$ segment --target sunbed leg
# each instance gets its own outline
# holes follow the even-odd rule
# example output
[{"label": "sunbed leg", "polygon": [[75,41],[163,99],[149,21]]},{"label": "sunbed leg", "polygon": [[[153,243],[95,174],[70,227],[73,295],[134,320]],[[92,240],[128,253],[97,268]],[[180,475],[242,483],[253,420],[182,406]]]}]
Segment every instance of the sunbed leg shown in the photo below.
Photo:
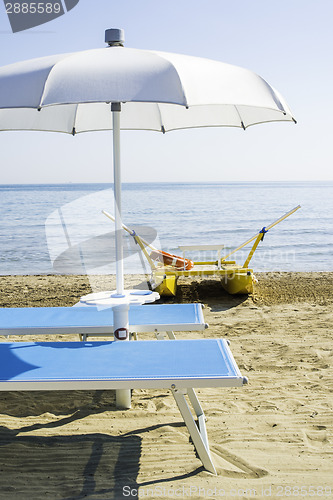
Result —
[{"label": "sunbed leg", "polygon": [[207,437],[206,424],[206,418],[197,396],[193,388],[187,390],[188,396],[197,417],[198,421],[199,429],[203,440],[208,451],[209,451],[208,436]]},{"label": "sunbed leg", "polygon": [[[172,389],[172,392],[178,407],[189,432],[197,452],[206,470],[216,475],[216,471],[210,454],[205,426],[201,425],[200,424],[200,420],[204,421],[204,414],[199,415],[199,429],[195,421],[185,398],[184,393],[176,389]],[[197,404],[195,402],[195,411],[198,409],[197,403],[201,410],[201,407],[193,390],[193,394],[189,395],[191,402],[196,400]],[[204,431],[202,435],[201,428],[204,427]]]},{"label": "sunbed leg", "polygon": [[[165,332],[155,332],[156,339],[159,340],[165,340],[166,338]],[[173,332],[171,331],[167,331],[166,333],[169,338],[169,339],[176,340],[176,338]]]},{"label": "sunbed leg", "polygon": [[155,336],[157,340],[165,340],[165,333],[163,332],[155,332]]}]

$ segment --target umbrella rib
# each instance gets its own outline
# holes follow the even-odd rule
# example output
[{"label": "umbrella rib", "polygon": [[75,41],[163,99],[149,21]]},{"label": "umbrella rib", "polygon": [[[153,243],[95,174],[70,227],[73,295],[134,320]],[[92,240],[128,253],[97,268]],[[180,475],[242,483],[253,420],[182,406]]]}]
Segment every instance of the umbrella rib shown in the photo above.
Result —
[{"label": "umbrella rib", "polygon": [[[45,88],[48,82],[48,80],[52,72],[57,64],[62,61],[71,57],[75,57],[76,54],[74,53],[70,53],[66,54],[63,54],[63,59],[62,57],[61,61],[55,61],[52,65],[45,79],[38,108],[39,111],[43,106],[42,104],[45,92]],[[71,104],[69,103],[60,103],[63,104]],[[89,52],[87,51],[82,51],[85,52]]]},{"label": "umbrella rib", "polygon": [[234,105],[234,107],[239,118],[241,127],[242,127],[245,131],[246,127],[243,121],[240,113],[238,109],[237,105]]},{"label": "umbrella rib", "polygon": [[76,126],[76,121],[78,110],[79,105],[78,102],[75,106],[75,110],[73,120],[72,135],[75,136],[76,134],[76,129],[75,124]]},{"label": "umbrella rib", "polygon": [[162,113],[160,108],[160,104],[158,103],[157,102],[157,107],[160,119],[161,129],[162,133],[165,134],[166,132],[165,128],[164,127],[162,117]]},{"label": "umbrella rib", "polygon": [[44,95],[45,91],[45,88],[48,81],[50,75],[54,68],[56,64],[55,62],[50,69],[44,82],[43,88],[40,99],[38,109],[39,112],[41,110],[43,106],[42,105]]},{"label": "umbrella rib", "polygon": [[[189,106],[187,96],[185,90],[182,79],[180,75],[176,64],[175,64],[167,58],[165,57],[163,53],[156,51],[151,51],[149,52],[154,53],[159,57],[165,61],[170,65],[171,65],[175,72],[177,76],[178,80],[181,90],[183,98],[183,102],[181,105],[185,106],[187,109]],[[169,103],[172,104],[172,102]]]}]

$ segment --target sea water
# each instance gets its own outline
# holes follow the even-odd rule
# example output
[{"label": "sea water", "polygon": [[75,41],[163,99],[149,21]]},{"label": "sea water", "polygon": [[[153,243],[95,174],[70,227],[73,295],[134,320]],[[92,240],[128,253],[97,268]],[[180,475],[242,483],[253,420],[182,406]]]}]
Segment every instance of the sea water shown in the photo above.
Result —
[{"label": "sea water", "polygon": [[[133,228],[152,245],[172,253],[181,254],[178,245],[224,244],[223,256],[298,205],[302,208],[271,229],[260,244],[251,261],[251,266],[256,271],[322,271],[333,270],[332,250],[333,246],[333,182],[229,182],[219,183],[124,183],[122,187],[122,222],[129,228]],[[0,275],[66,273],[89,273],[102,274],[115,271],[114,223],[103,214],[102,209],[114,215],[112,184],[68,184],[64,185],[0,185]],[[130,236],[124,230],[125,256],[124,261],[125,273],[136,273],[147,272],[147,262]],[[251,243],[231,257],[242,265],[251,247]],[[214,251],[207,254],[197,253],[188,255],[196,259],[215,259]]]}]

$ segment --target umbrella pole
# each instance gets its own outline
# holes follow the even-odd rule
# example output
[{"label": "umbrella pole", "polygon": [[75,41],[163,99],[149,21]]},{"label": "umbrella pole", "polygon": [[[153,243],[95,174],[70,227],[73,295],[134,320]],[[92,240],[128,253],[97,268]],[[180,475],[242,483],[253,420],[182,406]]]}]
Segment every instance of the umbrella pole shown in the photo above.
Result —
[{"label": "umbrella pole", "polygon": [[[124,290],[123,252],[122,231],[121,196],[120,139],[120,121],[121,103],[112,103],[111,107],[113,128],[113,160],[114,182],[114,201],[115,223],[116,235],[115,233],[116,249],[116,294],[113,296],[120,299],[125,297]],[[113,307],[114,327],[114,337],[116,341],[129,340],[129,331],[128,316],[129,304],[122,303],[117,306]],[[131,408],[131,391],[127,389],[120,389],[116,391],[116,405],[118,409],[127,409]]]},{"label": "umbrella pole", "polygon": [[122,227],[121,202],[121,183],[120,160],[120,119],[121,103],[112,103],[111,107],[113,126],[113,159],[114,181],[114,202],[115,222],[116,236],[115,240],[116,244],[116,287],[118,296],[124,296],[124,282],[123,259]]}]

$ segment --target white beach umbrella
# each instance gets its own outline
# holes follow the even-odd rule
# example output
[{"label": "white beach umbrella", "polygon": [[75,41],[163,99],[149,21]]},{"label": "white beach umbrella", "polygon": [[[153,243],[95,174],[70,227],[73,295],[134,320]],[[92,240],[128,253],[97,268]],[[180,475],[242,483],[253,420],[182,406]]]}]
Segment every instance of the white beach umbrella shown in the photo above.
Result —
[{"label": "white beach umbrella", "polygon": [[[105,40],[109,46],[103,49],[91,50],[30,60],[0,68],[0,130],[29,130],[63,132],[75,135],[82,132],[113,129],[113,154],[116,244],[116,276],[117,290],[112,295],[113,305],[120,302],[121,306],[114,308],[114,330],[128,332],[128,291],[126,296],[124,287],[121,206],[120,149],[120,129],[139,129],[165,132],[176,129],[212,126],[246,127],[256,124],[275,121],[295,121],[283,98],[263,79],[250,71],[221,62],[188,56],[154,51],[132,49],[123,47],[124,38],[122,30],[107,30]],[[116,395],[117,406],[126,408],[130,407],[130,390],[120,390]]]},{"label": "white beach umbrella", "polygon": [[259,76],[248,70],[220,62],[196,57],[153,51],[123,48],[124,37],[121,29],[106,30],[105,40],[109,46],[105,48],[46,57],[13,64],[0,68],[0,130],[32,130],[61,132],[73,134],[89,131],[113,129],[114,190],[115,194],[117,295],[124,296],[122,245],[120,158],[120,129],[155,130],[165,132],[177,129],[212,126],[222,126],[246,128],[251,125],[275,121],[295,121],[288,106],[280,94]]}]

